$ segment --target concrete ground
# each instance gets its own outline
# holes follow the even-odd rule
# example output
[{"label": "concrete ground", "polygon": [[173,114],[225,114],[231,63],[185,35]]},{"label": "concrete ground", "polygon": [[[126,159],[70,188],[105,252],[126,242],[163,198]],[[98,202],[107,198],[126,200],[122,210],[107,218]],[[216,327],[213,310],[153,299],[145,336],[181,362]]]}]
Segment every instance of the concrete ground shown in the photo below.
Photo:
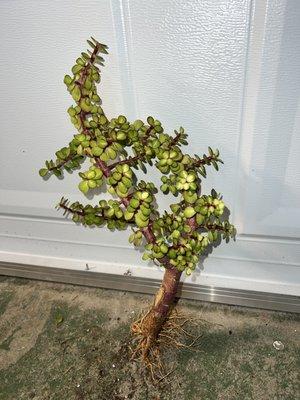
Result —
[{"label": "concrete ground", "polygon": [[[130,324],[137,316],[141,309],[145,309],[151,301],[151,296],[115,291],[5,277],[0,277],[0,400],[120,400],[124,399],[145,400],[300,400],[299,381],[299,343],[300,321],[299,315],[245,309],[236,307],[212,305],[190,301],[180,301],[178,308],[186,314],[194,318],[195,323],[188,328],[194,337],[203,334],[192,348],[166,350],[163,357],[169,375],[154,385],[145,369],[137,362],[130,362],[128,349]],[[284,345],[284,350],[276,350],[272,344],[279,339]],[[181,338],[188,344],[191,339]]]}]

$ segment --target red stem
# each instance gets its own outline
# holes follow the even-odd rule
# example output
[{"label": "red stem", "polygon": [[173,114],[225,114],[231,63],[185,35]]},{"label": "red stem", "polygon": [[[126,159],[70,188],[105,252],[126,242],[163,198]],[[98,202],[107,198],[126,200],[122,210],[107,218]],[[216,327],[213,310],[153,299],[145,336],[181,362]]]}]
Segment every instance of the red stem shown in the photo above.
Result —
[{"label": "red stem", "polygon": [[52,167],[47,170],[51,171],[57,168],[61,168],[63,166],[71,160],[76,156],[77,156],[77,153],[73,154],[70,154],[66,159],[62,160],[59,164]]},{"label": "red stem", "polygon": [[[82,86],[88,73],[88,67],[93,64],[94,61],[98,51],[99,51],[99,47],[97,43],[92,53],[90,58],[86,63],[86,64],[81,72],[80,79],[79,77],[78,85],[80,88],[81,93],[81,97],[83,97],[82,92]],[[79,113],[83,133],[87,135],[91,135],[91,132],[84,126],[84,122],[88,113],[81,111],[80,114]]]},{"label": "red stem", "polygon": [[110,165],[109,168],[110,170],[114,169],[117,165],[127,164],[131,164],[138,160],[143,158],[143,156],[139,156],[131,157],[131,156],[126,159],[119,161],[116,162]]},{"label": "red stem", "polygon": [[109,166],[107,166],[107,164],[99,158],[97,158],[95,159],[98,166],[99,166],[103,173],[105,177],[109,177],[111,172]]}]

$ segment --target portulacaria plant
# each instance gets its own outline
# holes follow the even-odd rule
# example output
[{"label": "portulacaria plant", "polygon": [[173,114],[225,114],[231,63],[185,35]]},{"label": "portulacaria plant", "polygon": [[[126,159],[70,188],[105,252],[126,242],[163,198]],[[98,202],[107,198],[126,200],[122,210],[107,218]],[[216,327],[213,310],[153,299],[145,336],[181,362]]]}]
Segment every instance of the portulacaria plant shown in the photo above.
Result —
[{"label": "portulacaria plant", "polygon": [[[73,217],[73,221],[87,226],[106,227],[111,230],[124,230],[130,227],[132,231],[128,241],[136,246],[143,246],[145,250],[143,259],[153,261],[164,267],[165,271],[161,286],[150,309],[135,326],[134,331],[140,335],[144,360],[148,357],[150,350],[155,346],[160,333],[172,310],[182,273],[190,275],[195,269],[201,255],[206,251],[208,246],[219,244],[221,239],[229,240],[235,236],[235,229],[223,212],[225,207],[222,196],[213,189],[209,195],[201,194],[201,180],[206,177],[206,167],[212,167],[218,171],[221,161],[218,150],[208,148],[208,152],[201,157],[184,153],[181,147],[187,144],[187,136],[182,126],[172,135],[166,133],[160,121],[149,115],[146,121],[138,120],[131,122],[123,115],[109,119],[101,105],[101,100],[97,92],[97,85],[100,81],[100,68],[104,62],[103,55],[107,54],[107,46],[91,38],[88,42],[90,49],[82,53],[72,68],[72,75],[65,75],[64,82],[75,103],[68,110],[71,121],[77,131],[68,144],[57,151],[55,160],[46,161],[45,166],[38,173],[43,177],[54,175],[61,178],[64,171],[71,172],[80,168],[85,158],[91,162],[88,170],[79,173],[79,190],[85,194],[98,188],[108,191],[112,198],[108,200],[100,199],[97,205],[83,204],[77,201],[72,203],[63,197],[57,206]],[[151,182],[138,179],[134,170],[146,171],[146,166],[154,167],[160,172],[162,185],[158,188]],[[162,213],[158,212],[155,194],[159,191],[165,194],[172,193],[178,200]]]}]

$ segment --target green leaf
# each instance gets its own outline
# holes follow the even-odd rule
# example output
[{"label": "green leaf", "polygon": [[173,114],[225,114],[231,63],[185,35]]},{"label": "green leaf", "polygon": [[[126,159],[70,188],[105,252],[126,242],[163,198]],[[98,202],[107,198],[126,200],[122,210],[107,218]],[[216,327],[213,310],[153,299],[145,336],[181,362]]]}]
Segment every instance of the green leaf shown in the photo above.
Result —
[{"label": "green leaf", "polygon": [[81,93],[80,88],[76,85],[72,91],[71,94],[74,100],[77,102],[79,101],[81,97]]},{"label": "green leaf", "polygon": [[57,177],[61,177],[62,176],[62,172],[58,169],[57,168],[53,169],[53,174]]},{"label": "green leaf", "polygon": [[65,75],[64,80],[64,82],[67,86],[71,84],[72,80],[72,79],[69,75]]},{"label": "green leaf", "polygon": [[216,192],[214,188],[211,190],[211,193],[212,197],[216,199],[218,197],[218,193]]},{"label": "green leaf", "polygon": [[142,257],[143,260],[146,261],[150,259],[150,255],[148,253],[144,253]]},{"label": "green leaf", "polygon": [[79,190],[83,193],[86,194],[89,190],[89,186],[87,181],[81,181],[78,186]]},{"label": "green leaf", "polygon": [[82,66],[78,64],[77,64],[73,66],[72,69],[73,74],[75,75],[82,70],[83,66]]},{"label": "green leaf", "polygon": [[88,60],[90,58],[88,54],[84,52],[81,53],[83,59],[84,58],[86,60]]},{"label": "green leaf", "polygon": [[48,172],[48,169],[44,168],[43,168],[39,170],[39,175],[42,177],[46,176]]},{"label": "green leaf", "polygon": [[200,166],[199,168],[199,172],[205,179],[206,177],[206,170],[204,166]]},{"label": "green leaf", "polygon": [[72,218],[73,221],[77,223],[78,221],[79,223],[80,217],[79,215],[75,213]]},{"label": "green leaf", "polygon": [[135,233],[132,233],[129,237],[129,243],[133,243],[135,239]]},{"label": "green leaf", "polygon": [[87,40],[87,43],[94,49],[96,47],[94,43],[93,43],[89,40]]},{"label": "green leaf", "polygon": [[154,124],[154,118],[152,116],[148,116],[147,121],[150,126],[153,126]]},{"label": "green leaf", "polygon": [[214,160],[211,161],[214,168],[218,171],[219,169],[217,162]]}]

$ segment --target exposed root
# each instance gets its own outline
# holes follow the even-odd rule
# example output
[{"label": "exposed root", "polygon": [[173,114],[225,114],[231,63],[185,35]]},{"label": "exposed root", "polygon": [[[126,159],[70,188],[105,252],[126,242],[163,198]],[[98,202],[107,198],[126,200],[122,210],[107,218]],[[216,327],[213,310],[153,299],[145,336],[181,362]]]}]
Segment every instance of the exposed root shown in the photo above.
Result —
[{"label": "exposed root", "polygon": [[[153,327],[151,325],[151,318],[149,319],[150,310],[136,321],[132,325],[131,330],[134,336],[133,343],[134,341],[135,348],[131,349],[131,360],[141,360],[150,372],[153,383],[156,384],[166,380],[174,370],[168,371],[167,372],[161,356],[163,350],[167,348],[185,348],[189,349],[194,346],[197,341],[202,335],[196,337],[190,333],[185,328],[186,324],[193,325],[197,325],[197,320],[182,314],[175,309],[172,312],[163,325],[157,337],[153,337],[148,333],[153,331]],[[181,342],[179,338],[188,338],[193,341],[188,344]]]}]

